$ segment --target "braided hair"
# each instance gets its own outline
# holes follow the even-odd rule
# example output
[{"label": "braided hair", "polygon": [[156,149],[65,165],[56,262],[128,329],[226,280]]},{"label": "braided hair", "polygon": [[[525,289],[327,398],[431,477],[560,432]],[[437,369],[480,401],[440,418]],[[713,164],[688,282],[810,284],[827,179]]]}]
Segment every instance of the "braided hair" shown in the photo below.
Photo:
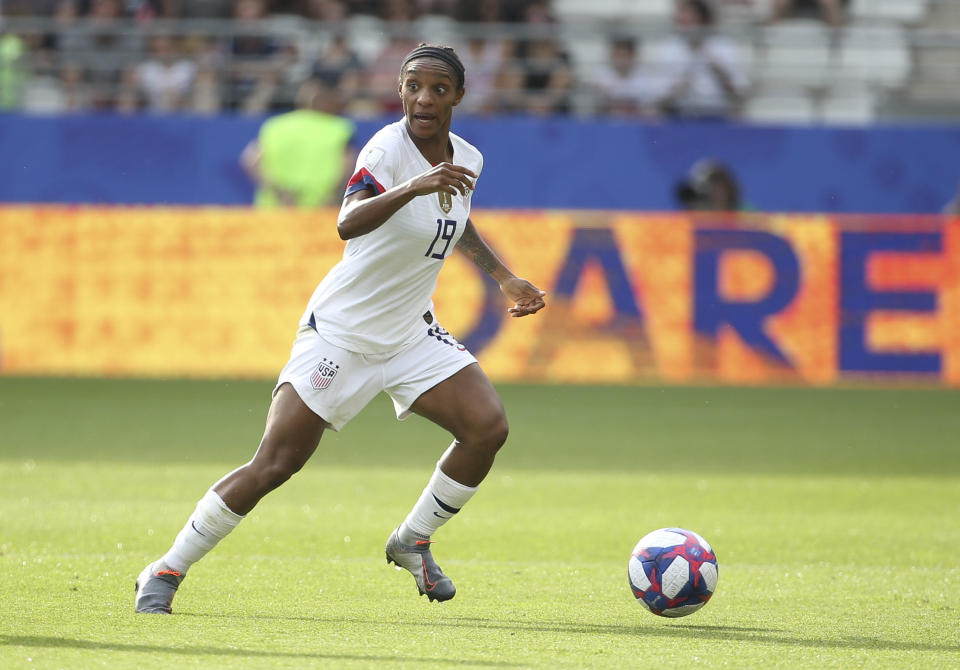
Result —
[{"label": "braided hair", "polygon": [[465,69],[460,59],[452,47],[439,45],[433,45],[425,43],[421,43],[408,54],[404,59],[401,66],[401,76],[411,61],[422,58],[433,58],[442,61],[451,67],[456,77],[457,90],[463,89],[465,78]]}]

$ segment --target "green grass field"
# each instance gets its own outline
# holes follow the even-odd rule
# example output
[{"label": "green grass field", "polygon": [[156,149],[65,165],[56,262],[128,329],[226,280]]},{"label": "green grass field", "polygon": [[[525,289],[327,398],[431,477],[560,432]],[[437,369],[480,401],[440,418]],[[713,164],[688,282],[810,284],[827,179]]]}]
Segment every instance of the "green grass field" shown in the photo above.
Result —
[{"label": "green grass field", "polygon": [[[958,668],[960,660],[960,392],[909,390],[503,387],[513,433],[492,474],[462,514],[438,533],[434,554],[459,587],[456,599],[440,605],[418,597],[412,578],[385,564],[382,544],[418,495],[449,438],[418,418],[397,424],[386,399],[378,399],[340,435],[328,434],[308,468],[264,501],[215,551],[191,570],[168,617],[133,614],[133,582],[141,567],[165,551],[210,482],[249,457],[260,436],[271,382],[44,380],[0,378],[0,668],[422,668],[471,667],[632,668],[637,667]],[[626,562],[634,543],[649,530],[673,525],[694,529],[711,541],[720,561],[719,586],[710,604],[687,619],[656,618],[636,603],[627,585]]]}]

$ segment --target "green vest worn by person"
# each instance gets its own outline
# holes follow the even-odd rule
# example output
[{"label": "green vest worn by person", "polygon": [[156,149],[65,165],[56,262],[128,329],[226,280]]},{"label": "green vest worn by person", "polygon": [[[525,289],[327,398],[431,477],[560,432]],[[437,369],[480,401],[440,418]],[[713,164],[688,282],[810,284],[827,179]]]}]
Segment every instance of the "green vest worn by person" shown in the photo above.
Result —
[{"label": "green vest worn by person", "polygon": [[[354,132],[354,124],[348,119],[307,109],[301,109],[279,115],[267,120],[261,128],[258,139],[261,153],[261,172],[266,182],[298,193],[297,207],[320,207],[329,203],[336,189],[343,186],[344,158],[346,148]],[[265,187],[257,189],[255,204],[259,207],[275,207],[280,204],[275,194]]]},{"label": "green vest worn by person", "polygon": [[24,55],[24,44],[18,37],[12,34],[6,34],[0,33],[0,109],[10,109],[17,108],[20,104],[20,96],[22,91],[23,75],[21,68],[21,61]]}]

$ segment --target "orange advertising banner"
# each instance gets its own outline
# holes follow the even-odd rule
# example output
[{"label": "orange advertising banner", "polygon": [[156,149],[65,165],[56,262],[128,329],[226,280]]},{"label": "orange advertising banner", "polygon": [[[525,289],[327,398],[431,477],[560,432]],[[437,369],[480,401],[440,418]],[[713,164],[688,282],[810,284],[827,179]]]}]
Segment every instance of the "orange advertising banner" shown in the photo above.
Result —
[{"label": "orange advertising banner", "polygon": [[[478,211],[473,218],[479,230],[512,269],[547,291],[548,308],[532,318],[510,319],[498,287],[462,256],[453,253],[442,272],[435,301],[439,321],[475,353],[493,380],[517,382],[616,383],[696,382],[829,384],[842,381],[913,382],[960,386],[960,221],[941,218],[845,217],[752,214],[736,217],[604,212]],[[0,207],[0,370],[1,374],[196,377],[273,377],[283,366],[308,297],[327,270],[339,260],[343,246],[335,231],[336,211],[266,213],[247,209]]]}]

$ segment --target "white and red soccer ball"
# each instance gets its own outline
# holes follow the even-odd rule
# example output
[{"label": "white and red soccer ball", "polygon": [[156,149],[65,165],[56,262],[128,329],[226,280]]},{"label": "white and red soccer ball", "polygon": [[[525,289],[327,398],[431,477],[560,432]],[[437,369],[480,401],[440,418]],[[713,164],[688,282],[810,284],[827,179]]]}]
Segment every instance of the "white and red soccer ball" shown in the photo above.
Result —
[{"label": "white and red soccer ball", "polygon": [[680,528],[664,528],[649,533],[638,542],[631,555],[628,564],[628,572],[631,589],[638,601],[655,614],[668,617],[679,617],[688,615],[700,609],[711,597],[716,587],[718,576],[717,559],[709,543],[696,533]]}]

